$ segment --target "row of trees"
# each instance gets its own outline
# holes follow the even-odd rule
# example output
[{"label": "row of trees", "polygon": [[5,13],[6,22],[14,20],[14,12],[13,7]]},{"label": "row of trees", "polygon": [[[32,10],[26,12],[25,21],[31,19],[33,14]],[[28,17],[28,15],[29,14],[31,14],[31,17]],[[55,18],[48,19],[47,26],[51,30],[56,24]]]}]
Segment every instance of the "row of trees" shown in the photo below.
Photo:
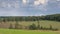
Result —
[{"label": "row of trees", "polygon": [[11,21],[32,21],[43,20],[49,20],[60,21],[60,14],[54,14],[56,15],[52,15],[42,16],[23,16],[11,17],[13,16],[9,17],[0,17],[0,22],[4,21],[2,22]]},{"label": "row of trees", "polygon": [[48,15],[43,18],[45,20],[51,20],[56,21],[60,21],[60,14],[57,14],[53,15]]}]

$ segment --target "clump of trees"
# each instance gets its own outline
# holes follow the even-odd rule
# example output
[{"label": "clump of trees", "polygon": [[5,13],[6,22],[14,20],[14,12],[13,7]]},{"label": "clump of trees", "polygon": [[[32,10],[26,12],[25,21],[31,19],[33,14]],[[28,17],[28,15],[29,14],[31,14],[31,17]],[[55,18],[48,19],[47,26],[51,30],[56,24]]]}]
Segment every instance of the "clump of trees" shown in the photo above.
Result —
[{"label": "clump of trees", "polygon": [[41,26],[38,28],[39,27],[34,24],[33,24],[29,26],[29,29],[32,30],[38,30],[36,29],[41,30],[48,30],[57,31],[58,29],[57,28],[53,28],[51,24],[49,28],[46,28]]},{"label": "clump of trees", "polygon": [[60,14],[55,14],[53,15],[48,15],[43,17],[42,19],[45,20],[49,20],[56,21],[60,21]]},{"label": "clump of trees", "polygon": [[29,29],[32,30],[36,30],[37,28],[35,24],[34,23],[31,25],[29,25]]}]

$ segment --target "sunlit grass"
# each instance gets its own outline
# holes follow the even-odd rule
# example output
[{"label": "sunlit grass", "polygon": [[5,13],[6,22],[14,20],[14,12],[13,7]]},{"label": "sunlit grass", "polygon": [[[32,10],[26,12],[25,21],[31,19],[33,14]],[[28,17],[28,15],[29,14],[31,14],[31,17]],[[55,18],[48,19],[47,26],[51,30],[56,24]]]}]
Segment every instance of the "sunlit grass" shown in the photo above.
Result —
[{"label": "sunlit grass", "polygon": [[59,30],[58,32],[56,31],[57,32],[53,31],[47,31],[35,30],[21,30],[9,29],[0,29],[0,34],[60,34]]}]

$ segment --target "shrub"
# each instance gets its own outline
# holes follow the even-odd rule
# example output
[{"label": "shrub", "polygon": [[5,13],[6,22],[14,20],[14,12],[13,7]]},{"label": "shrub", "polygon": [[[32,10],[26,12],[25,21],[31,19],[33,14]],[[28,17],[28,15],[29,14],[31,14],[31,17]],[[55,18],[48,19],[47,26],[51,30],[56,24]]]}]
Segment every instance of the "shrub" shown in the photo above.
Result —
[{"label": "shrub", "polygon": [[9,29],[13,29],[13,27],[11,23]]},{"label": "shrub", "polygon": [[33,24],[29,26],[30,31],[31,30],[34,30],[38,28],[36,26],[33,22]]}]

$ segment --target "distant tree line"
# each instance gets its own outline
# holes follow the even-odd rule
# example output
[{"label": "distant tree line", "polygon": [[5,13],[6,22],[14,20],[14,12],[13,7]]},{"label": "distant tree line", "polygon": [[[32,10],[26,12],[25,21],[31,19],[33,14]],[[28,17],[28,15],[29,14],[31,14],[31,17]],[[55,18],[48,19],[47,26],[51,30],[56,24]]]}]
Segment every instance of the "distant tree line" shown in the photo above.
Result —
[{"label": "distant tree line", "polygon": [[11,21],[32,21],[43,20],[51,20],[56,21],[60,21],[60,14],[53,14],[55,15],[51,15],[41,16],[16,16],[15,17],[13,16],[7,17],[3,16],[5,17],[1,16],[0,18],[0,22],[4,21],[2,22]]},{"label": "distant tree line", "polygon": [[53,14],[55,15],[51,15],[41,16],[18,16],[12,17],[14,16],[6,17],[0,17],[0,22],[1,22],[4,21],[2,22],[11,21],[32,21],[43,20],[51,20],[56,21],[60,21],[60,14]]},{"label": "distant tree line", "polygon": [[60,14],[56,14],[52,15],[43,16],[45,17],[41,19],[45,20],[49,20],[56,21],[60,21]]}]

